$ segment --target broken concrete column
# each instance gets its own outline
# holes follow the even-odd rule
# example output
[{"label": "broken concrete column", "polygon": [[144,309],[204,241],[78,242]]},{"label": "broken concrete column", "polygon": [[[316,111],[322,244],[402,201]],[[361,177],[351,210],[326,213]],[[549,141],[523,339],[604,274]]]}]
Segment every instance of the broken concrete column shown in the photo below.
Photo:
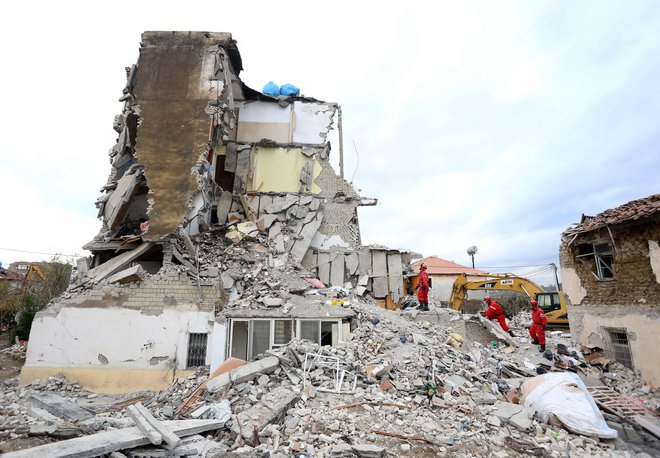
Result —
[{"label": "broken concrete column", "polygon": [[269,374],[275,371],[279,365],[279,359],[271,356],[247,364],[231,371],[223,374],[208,381],[206,387],[209,392],[214,393],[223,390],[227,387],[232,384],[245,382],[253,379],[262,374]]},{"label": "broken concrete column", "polygon": [[280,387],[271,392],[264,395],[259,403],[246,410],[239,413],[233,422],[231,429],[235,434],[240,435],[247,441],[254,442],[256,434],[266,426],[281,418],[293,403],[298,399],[298,395],[286,387]]},{"label": "broken concrete column", "polygon": [[140,281],[144,277],[145,271],[140,264],[134,266],[127,269],[121,271],[115,274],[108,278],[108,283],[113,283],[117,282],[122,284],[131,282],[136,281]]}]

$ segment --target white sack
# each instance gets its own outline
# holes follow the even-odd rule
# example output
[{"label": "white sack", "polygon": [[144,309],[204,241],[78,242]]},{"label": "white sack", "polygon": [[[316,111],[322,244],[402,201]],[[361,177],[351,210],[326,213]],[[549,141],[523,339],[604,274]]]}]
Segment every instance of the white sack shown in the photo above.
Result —
[{"label": "white sack", "polygon": [[607,424],[585,385],[576,374],[569,372],[556,372],[541,375],[527,380],[522,386],[523,396],[521,403],[526,406],[535,409],[536,416],[546,423],[550,414],[554,414],[569,431],[588,436],[595,436],[605,439],[617,439],[617,431],[610,428]]}]

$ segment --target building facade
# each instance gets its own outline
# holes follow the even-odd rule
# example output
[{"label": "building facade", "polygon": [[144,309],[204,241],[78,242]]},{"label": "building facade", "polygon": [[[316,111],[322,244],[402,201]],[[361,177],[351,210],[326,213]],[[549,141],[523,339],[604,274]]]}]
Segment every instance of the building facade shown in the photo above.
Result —
[{"label": "building facade", "polygon": [[660,385],[660,350],[657,344],[660,322],[660,193],[603,212],[593,217],[583,215],[580,223],[566,230],[562,235],[560,258],[563,288],[570,300],[569,317],[572,337],[583,344],[595,345],[608,351],[612,358],[630,368],[640,372],[645,382],[654,387]]}]

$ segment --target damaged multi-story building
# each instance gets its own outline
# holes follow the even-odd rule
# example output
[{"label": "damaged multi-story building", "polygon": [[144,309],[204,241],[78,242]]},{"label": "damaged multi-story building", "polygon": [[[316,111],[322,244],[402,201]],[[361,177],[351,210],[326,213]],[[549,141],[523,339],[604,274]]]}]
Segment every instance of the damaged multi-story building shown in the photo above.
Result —
[{"label": "damaged multi-story building", "polygon": [[571,334],[576,341],[606,350],[612,358],[631,369],[639,371],[647,384],[656,388],[660,383],[660,351],[657,344],[660,322],[660,193],[642,199],[636,200],[593,216],[583,215],[579,224],[566,230],[562,235],[560,255],[563,288],[570,300],[569,311]]},{"label": "damaged multi-story building", "polygon": [[[354,312],[342,303],[345,292],[371,296],[385,304],[396,304],[403,295],[403,268],[414,254],[377,246],[361,246],[357,207],[376,204],[375,199],[365,199],[330,165],[329,131],[337,129],[341,165],[341,106],[300,95],[269,96],[248,87],[238,78],[243,66],[236,42],[229,33],[183,32],[147,32],[142,35],[138,63],[127,69],[127,84],[120,99],[125,106],[113,125],[119,137],[110,151],[111,172],[96,206],[103,225],[99,234],[83,247],[93,254],[78,263],[78,275],[67,292],[35,316],[21,382],[61,373],[96,391],[114,392],[161,388],[193,367],[210,364],[212,370],[229,356],[249,359],[296,337],[331,345],[347,338]],[[312,294],[319,281],[338,297],[334,300]]]}]

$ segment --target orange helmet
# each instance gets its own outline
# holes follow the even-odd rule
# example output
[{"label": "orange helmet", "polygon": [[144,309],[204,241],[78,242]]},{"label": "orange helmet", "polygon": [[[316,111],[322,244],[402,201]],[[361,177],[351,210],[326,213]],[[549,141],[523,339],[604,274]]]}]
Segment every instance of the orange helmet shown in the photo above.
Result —
[{"label": "orange helmet", "polygon": [[486,302],[491,301],[491,297],[489,296],[485,296],[482,300]]},{"label": "orange helmet", "polygon": [[538,304],[536,300],[532,299],[531,301],[530,299],[530,304],[534,306],[537,306]]},{"label": "orange helmet", "polygon": [[425,270],[427,269],[427,265],[425,263],[421,263],[420,266],[420,270]]}]

